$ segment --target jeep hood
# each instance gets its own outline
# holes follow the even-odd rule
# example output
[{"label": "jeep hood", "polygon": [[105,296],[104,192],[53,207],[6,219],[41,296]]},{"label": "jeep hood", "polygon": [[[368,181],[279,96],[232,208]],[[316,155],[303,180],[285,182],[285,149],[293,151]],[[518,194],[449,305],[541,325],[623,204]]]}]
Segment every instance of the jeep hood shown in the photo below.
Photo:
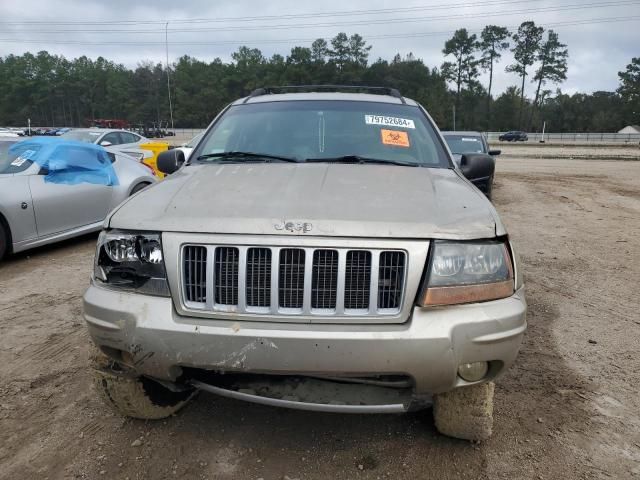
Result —
[{"label": "jeep hood", "polygon": [[[226,234],[250,234],[388,238],[445,238],[458,239],[491,238],[505,233],[492,204],[454,170],[446,169],[354,164],[253,164],[188,165],[165,180],[132,197],[113,212],[107,222],[109,228],[136,230]],[[306,233],[281,228],[287,222],[306,224]]]}]

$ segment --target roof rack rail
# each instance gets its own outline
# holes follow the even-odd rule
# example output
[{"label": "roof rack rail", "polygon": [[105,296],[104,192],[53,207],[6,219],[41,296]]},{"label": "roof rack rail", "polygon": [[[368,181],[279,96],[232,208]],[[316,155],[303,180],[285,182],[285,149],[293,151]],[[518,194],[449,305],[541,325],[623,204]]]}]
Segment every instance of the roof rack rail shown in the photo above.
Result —
[{"label": "roof rack rail", "polygon": [[339,91],[343,90],[352,91],[359,91],[385,94],[399,99],[404,104],[406,104],[405,99],[397,89],[388,87],[368,86],[346,85],[288,85],[286,86],[274,86],[258,88],[252,91],[248,97],[246,97],[243,103],[247,103],[252,98],[265,95],[277,93],[284,93],[287,91],[304,91],[309,92],[332,91]]}]

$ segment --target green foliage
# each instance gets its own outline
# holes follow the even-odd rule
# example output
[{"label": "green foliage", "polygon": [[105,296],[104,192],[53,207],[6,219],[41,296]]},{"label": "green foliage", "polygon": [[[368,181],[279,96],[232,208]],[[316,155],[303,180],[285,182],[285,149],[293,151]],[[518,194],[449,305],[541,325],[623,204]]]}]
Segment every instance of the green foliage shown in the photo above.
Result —
[{"label": "green foliage", "polygon": [[555,83],[560,83],[566,79],[568,54],[568,51],[565,44],[560,43],[558,34],[552,30],[549,30],[547,40],[541,44],[537,54],[537,58],[539,65],[533,78],[537,83],[537,88],[529,122],[529,129],[533,120],[533,114],[536,108],[538,108],[543,98],[541,94],[541,87],[548,82]]},{"label": "green foliage", "polygon": [[494,25],[488,25],[481,31],[481,39],[478,46],[481,52],[480,64],[484,70],[492,70],[494,62],[501,58],[501,52],[509,48],[510,44],[507,40],[511,34],[507,28]]},{"label": "green foliage", "polygon": [[483,70],[489,71],[489,83],[487,91],[487,122],[489,122],[491,117],[491,95],[493,79],[493,73],[494,65],[502,56],[501,52],[509,48],[510,43],[507,41],[511,34],[507,28],[494,25],[488,25],[481,31],[481,39],[478,46],[481,53],[481,57],[479,63]]},{"label": "green foliage", "polygon": [[312,44],[311,48],[312,56],[312,60],[316,63],[325,63],[328,56],[329,50],[326,40],[321,38],[315,40]]},{"label": "green foliage", "polygon": [[456,85],[456,111],[459,111],[460,101],[460,94],[464,86],[469,90],[473,89],[479,75],[478,66],[478,62],[475,58],[474,54],[478,47],[477,38],[475,34],[469,35],[467,30],[464,28],[456,31],[451,39],[447,40],[444,48],[442,52],[446,56],[453,55],[453,62],[445,61],[442,65],[442,73],[446,79]]},{"label": "green foliage", "polygon": [[515,63],[506,67],[506,71],[516,73],[522,78],[522,85],[520,91],[520,108],[518,124],[521,129],[524,106],[525,82],[528,72],[528,68],[532,66],[536,61],[542,39],[544,28],[536,26],[533,21],[525,21],[519,26],[518,30],[512,37],[514,44],[512,51],[514,55]]},{"label": "green foliage", "polygon": [[631,63],[627,65],[626,70],[618,73],[621,83],[618,92],[624,101],[624,112],[629,119],[629,124],[640,125],[640,57],[634,57]]}]

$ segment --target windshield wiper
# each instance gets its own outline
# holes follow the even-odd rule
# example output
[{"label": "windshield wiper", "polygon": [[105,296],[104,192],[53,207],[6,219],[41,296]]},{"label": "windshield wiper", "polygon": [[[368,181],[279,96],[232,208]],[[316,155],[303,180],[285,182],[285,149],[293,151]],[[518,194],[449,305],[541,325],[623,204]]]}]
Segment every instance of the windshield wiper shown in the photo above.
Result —
[{"label": "windshield wiper", "polygon": [[217,159],[226,160],[246,158],[259,160],[261,159],[267,162],[271,160],[275,160],[279,161],[296,163],[300,162],[296,159],[287,157],[259,153],[236,151],[230,151],[228,152],[222,152],[200,155],[197,160]]},{"label": "windshield wiper", "polygon": [[340,157],[318,158],[309,158],[305,160],[305,162],[314,163],[344,163],[367,164],[385,164],[402,166],[413,167],[417,167],[421,165],[414,162],[409,162],[397,160],[381,159],[364,157],[357,155],[346,155]]}]

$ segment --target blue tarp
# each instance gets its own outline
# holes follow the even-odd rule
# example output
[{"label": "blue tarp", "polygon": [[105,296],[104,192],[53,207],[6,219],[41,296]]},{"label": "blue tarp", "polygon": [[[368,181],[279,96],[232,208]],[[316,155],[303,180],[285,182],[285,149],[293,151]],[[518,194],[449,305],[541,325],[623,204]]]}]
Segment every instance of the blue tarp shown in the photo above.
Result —
[{"label": "blue tarp", "polygon": [[15,156],[14,163],[19,163],[25,161],[30,161],[37,164],[48,172],[43,179],[47,183],[51,183],[72,185],[83,183],[87,183],[110,186],[115,186],[119,184],[117,176],[109,156],[103,147],[97,145],[80,142],[63,140],[56,138],[39,137],[26,140],[12,145],[9,150],[10,156]]}]

